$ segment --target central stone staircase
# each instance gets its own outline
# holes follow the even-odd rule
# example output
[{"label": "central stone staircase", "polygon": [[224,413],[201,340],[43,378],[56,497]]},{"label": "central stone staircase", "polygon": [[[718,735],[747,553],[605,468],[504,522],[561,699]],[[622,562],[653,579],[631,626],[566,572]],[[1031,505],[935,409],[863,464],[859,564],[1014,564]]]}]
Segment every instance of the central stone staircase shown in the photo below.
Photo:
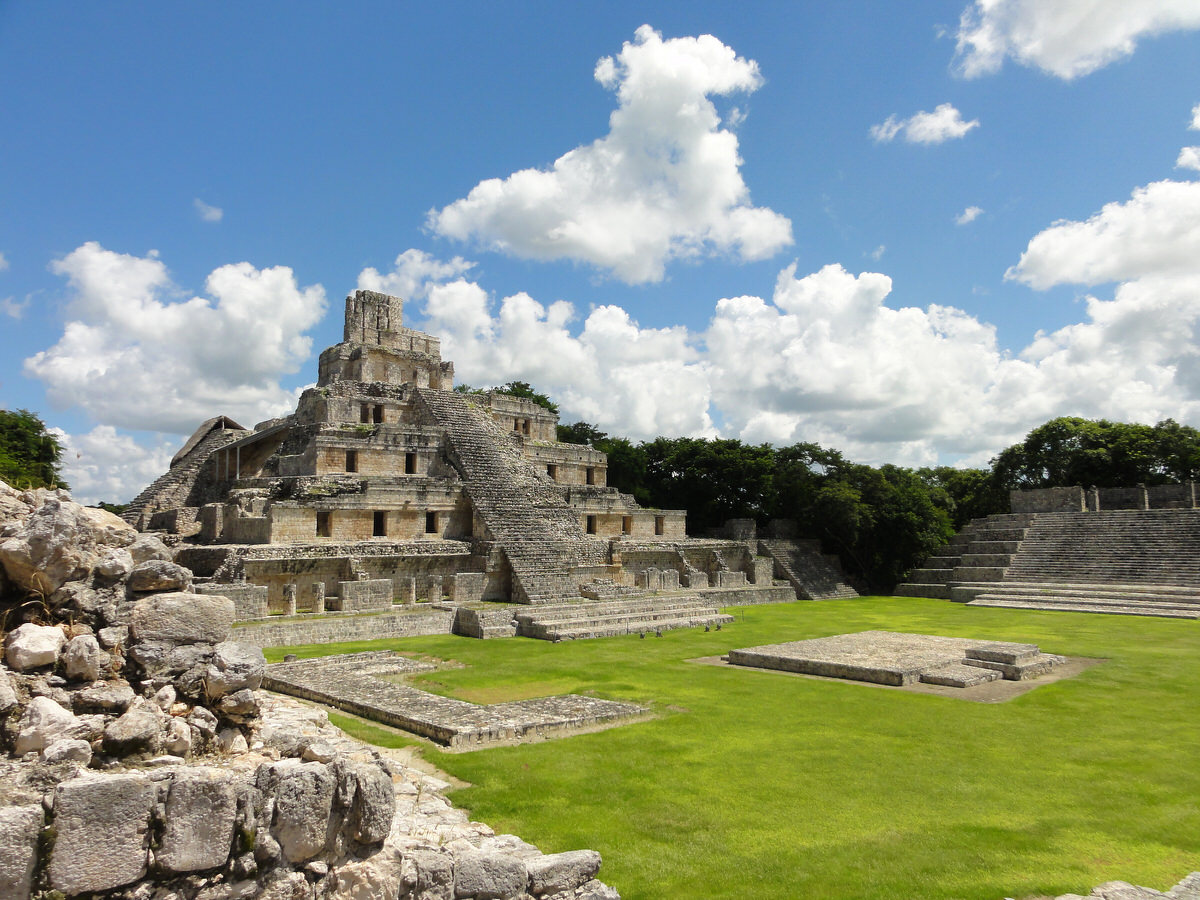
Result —
[{"label": "central stone staircase", "polygon": [[1166,509],[1044,513],[995,516],[969,523],[940,555],[929,558],[923,567],[912,572],[909,583],[897,587],[897,595],[938,597],[977,606],[1059,610],[1200,619],[1200,509]]},{"label": "central stone staircase", "polygon": [[502,549],[513,571],[513,599],[528,603],[544,603],[579,595],[577,579],[571,573],[578,566],[605,565],[607,553],[604,542],[587,539],[577,514],[566,504],[558,490],[540,477],[524,458],[514,436],[499,427],[490,414],[473,408],[460,393],[417,388],[417,396],[431,420],[446,431],[450,454],[463,478],[464,487],[490,535]]},{"label": "central stone staircase", "polygon": [[735,620],[732,616],[720,613],[716,607],[694,595],[654,595],[628,599],[538,605],[515,613],[518,635],[552,641],[605,637],[633,633],[655,633],[662,630],[708,626],[720,627]]},{"label": "central stone staircase", "polygon": [[774,562],[775,574],[784,578],[791,584],[799,598],[809,600],[844,599],[859,597],[858,592],[844,581],[842,573],[821,551],[819,541],[764,539],[759,541],[759,554],[770,557]]}]

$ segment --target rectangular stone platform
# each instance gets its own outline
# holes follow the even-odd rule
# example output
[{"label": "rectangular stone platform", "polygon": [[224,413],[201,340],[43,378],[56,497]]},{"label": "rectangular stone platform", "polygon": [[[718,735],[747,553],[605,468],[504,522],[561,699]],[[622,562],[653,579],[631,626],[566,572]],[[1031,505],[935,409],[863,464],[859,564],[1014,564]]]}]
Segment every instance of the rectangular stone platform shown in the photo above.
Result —
[{"label": "rectangular stone platform", "polygon": [[969,687],[1002,677],[1009,680],[1021,680],[1042,675],[1065,660],[1061,657],[1041,653],[1035,645],[879,631],[864,632],[734,650],[728,653],[729,664],[900,686],[921,682],[956,687]]},{"label": "rectangular stone platform", "polygon": [[432,670],[436,667],[383,651],[279,663],[268,666],[262,687],[335,707],[427,738],[453,749],[466,750],[498,743],[515,743],[547,739],[644,716],[649,712],[641,706],[577,695],[562,695],[489,705],[482,705],[432,694],[409,685],[385,680],[385,676],[408,675]]}]

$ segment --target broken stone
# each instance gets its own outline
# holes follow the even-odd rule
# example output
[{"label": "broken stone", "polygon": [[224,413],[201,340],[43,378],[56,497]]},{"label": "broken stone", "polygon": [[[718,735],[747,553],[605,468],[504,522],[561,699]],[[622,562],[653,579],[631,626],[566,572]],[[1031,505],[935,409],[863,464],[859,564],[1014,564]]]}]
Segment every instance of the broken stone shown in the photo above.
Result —
[{"label": "broken stone", "polygon": [[127,548],[135,564],[139,564],[151,560],[161,560],[170,561],[174,558],[172,552],[157,536],[150,534],[141,534]]},{"label": "broken stone", "polygon": [[135,564],[134,560],[129,551],[123,548],[114,548],[105,553],[96,566],[95,573],[103,577],[114,580],[124,580],[132,570]]},{"label": "broken stone", "polygon": [[217,698],[247,688],[255,691],[261,684],[266,664],[264,655],[261,649],[252,645],[227,641],[217,644],[206,674],[206,692],[210,698]]},{"label": "broken stone", "polygon": [[158,559],[152,559],[136,564],[130,573],[128,581],[129,590],[136,592],[188,591],[192,584],[192,575],[191,571],[170,561]]},{"label": "broken stone", "polygon": [[55,626],[41,626],[30,623],[24,623],[8,634],[6,650],[6,660],[9,667],[18,672],[25,672],[35,668],[55,664],[66,642],[66,638],[62,630]]},{"label": "broken stone", "polygon": [[128,626],[108,626],[100,629],[97,633],[98,639],[101,647],[107,650],[117,647],[124,647],[128,642]]},{"label": "broken stone", "polygon": [[137,696],[126,682],[98,682],[73,694],[73,704],[76,712],[107,712],[120,714],[127,710]]},{"label": "broken stone", "polygon": [[163,744],[164,749],[170,754],[181,757],[187,757],[191,752],[193,742],[192,733],[193,729],[186,721],[180,718],[173,718],[168,722]]},{"label": "broken stone", "polygon": [[18,735],[13,749],[18,756],[33,751],[40,751],[56,740],[65,737],[76,737],[81,730],[81,724],[74,715],[54,701],[46,697],[35,697],[28,704],[20,721]]},{"label": "broken stone", "polygon": [[538,857],[526,861],[530,879],[530,892],[536,895],[552,894],[573,890],[594,878],[601,865],[601,855],[594,850],[578,850]]},{"label": "broken stone", "polygon": [[354,839],[362,843],[375,843],[383,841],[390,831],[395,811],[395,793],[391,778],[380,766],[370,763],[353,763],[352,771],[356,784],[353,806]]},{"label": "broken stone", "polygon": [[0,715],[7,713],[17,702],[17,695],[12,685],[6,669],[0,666]]},{"label": "broken stone", "polygon": [[223,728],[216,734],[217,750],[230,754],[239,754],[247,752],[248,748],[247,742],[241,731],[235,728]]},{"label": "broken stone", "polygon": [[233,721],[247,721],[255,717],[258,713],[258,703],[253,691],[244,689],[221,698],[216,707],[220,714]]},{"label": "broken stone", "polygon": [[162,728],[159,718],[147,703],[140,706],[133,706],[105,728],[103,738],[103,745],[105,752],[115,756],[125,756],[138,753],[154,754],[158,752],[162,743]]},{"label": "broken stone", "polygon": [[63,655],[64,667],[67,678],[76,681],[94,681],[99,678],[103,669],[107,669],[110,658],[101,648],[96,637],[91,634],[81,634],[67,642]]},{"label": "broken stone", "polygon": [[42,762],[51,765],[71,761],[77,762],[86,767],[92,759],[92,748],[86,740],[72,739],[58,739],[46,747],[42,752]]}]

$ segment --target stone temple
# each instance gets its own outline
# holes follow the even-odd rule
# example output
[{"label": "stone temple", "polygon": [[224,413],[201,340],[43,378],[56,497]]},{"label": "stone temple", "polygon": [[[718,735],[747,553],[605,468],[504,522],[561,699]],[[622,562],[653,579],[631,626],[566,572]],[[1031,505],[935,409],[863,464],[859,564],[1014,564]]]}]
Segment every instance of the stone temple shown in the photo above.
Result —
[{"label": "stone temple", "polygon": [[[344,340],[320,354],[318,384],[303,393],[294,414],[246,429],[222,415],[204,422],[174,458],[168,471],[133,500],[124,517],[141,530],[167,531],[181,541],[179,561],[200,575],[197,588],[234,596],[242,619],[263,619],[270,613],[374,612],[425,600],[456,607],[488,600],[539,606],[544,619],[549,605],[628,602],[648,593],[676,594],[674,612],[656,604],[653,618],[624,621],[624,631],[716,623],[718,605],[853,593],[821,557],[795,542],[688,539],[685,511],[641,508],[632,497],[606,485],[607,456],[594,448],[556,441],[557,415],[529,400],[495,392],[468,394],[454,391],[454,364],[441,358],[439,338],[402,326],[402,299],[360,289],[346,299]],[[586,623],[541,625],[545,637],[614,632],[593,617]],[[482,636],[495,625],[482,613],[461,629]],[[513,616],[492,616],[502,634]],[[793,583],[773,583],[776,572]],[[795,577],[801,561],[809,575]]]}]

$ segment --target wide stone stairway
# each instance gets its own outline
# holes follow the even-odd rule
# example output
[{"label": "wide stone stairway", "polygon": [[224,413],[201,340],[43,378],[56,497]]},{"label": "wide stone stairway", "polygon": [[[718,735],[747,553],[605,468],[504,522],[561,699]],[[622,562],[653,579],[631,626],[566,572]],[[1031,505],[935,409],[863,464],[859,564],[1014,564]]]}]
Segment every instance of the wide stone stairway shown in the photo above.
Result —
[{"label": "wide stone stairway", "polygon": [[821,551],[818,541],[769,539],[759,541],[759,554],[770,557],[774,562],[776,575],[786,578],[801,599],[811,600],[844,599],[859,597],[858,592],[844,581],[842,573]]},{"label": "wide stone stairway", "polygon": [[461,394],[418,388],[417,395],[433,422],[445,429],[452,459],[458,464],[465,488],[490,534],[503,550],[513,572],[513,598],[527,603],[543,603],[579,595],[576,579],[570,574],[576,566],[605,564],[605,543],[587,539],[577,514],[568,506],[554,486],[543,481],[523,457],[511,434],[502,429],[488,413],[475,410]]},{"label": "wide stone stairway", "polygon": [[1200,619],[1200,509],[1163,509],[1004,515],[971,522],[940,554],[927,560],[895,593],[907,596],[940,597],[979,606],[1049,609]]},{"label": "wide stone stairway", "polygon": [[734,621],[732,616],[720,613],[716,607],[694,595],[658,595],[616,600],[539,605],[515,613],[518,635],[553,641],[603,637],[635,633],[643,634],[672,629],[721,626]]}]

